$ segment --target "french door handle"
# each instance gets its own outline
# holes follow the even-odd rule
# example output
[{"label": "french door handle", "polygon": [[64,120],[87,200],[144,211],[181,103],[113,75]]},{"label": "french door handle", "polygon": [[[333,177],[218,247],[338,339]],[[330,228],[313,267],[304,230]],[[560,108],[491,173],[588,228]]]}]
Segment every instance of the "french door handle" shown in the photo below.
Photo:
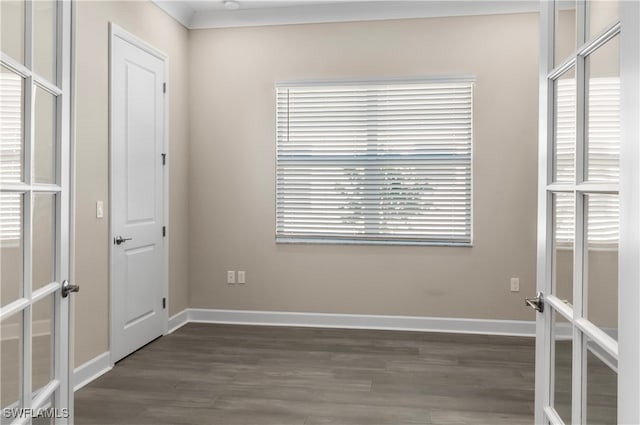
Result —
[{"label": "french door handle", "polygon": [[526,305],[541,313],[544,311],[544,299],[542,291],[538,291],[536,295],[536,297],[529,297],[525,298],[525,305]]},{"label": "french door handle", "polygon": [[117,245],[119,245],[127,241],[132,240],[132,238],[124,238],[120,235],[115,238],[114,239],[114,243]]},{"label": "french door handle", "polygon": [[69,281],[65,280],[62,283],[62,289],[61,293],[63,298],[66,298],[70,293],[79,292],[79,286],[70,284]]}]

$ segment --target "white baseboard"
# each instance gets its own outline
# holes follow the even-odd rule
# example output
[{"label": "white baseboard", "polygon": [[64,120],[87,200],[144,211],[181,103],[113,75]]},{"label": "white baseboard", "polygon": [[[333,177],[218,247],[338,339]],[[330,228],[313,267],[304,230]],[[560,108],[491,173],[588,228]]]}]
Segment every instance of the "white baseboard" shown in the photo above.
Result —
[{"label": "white baseboard", "polygon": [[286,326],[357,329],[412,331],[495,335],[535,337],[535,321],[450,318],[405,316],[314,313],[283,312],[265,311],[232,310],[210,309],[186,309],[169,319],[170,333],[189,322],[227,324],[238,324],[272,326]]},{"label": "white baseboard", "polygon": [[83,387],[112,369],[113,365],[111,363],[110,354],[109,350],[99,355],[78,367],[73,372],[74,391],[77,391]]},{"label": "white baseboard", "polygon": [[188,323],[188,314],[190,309],[186,309],[176,314],[168,319],[168,330],[167,335],[173,332]]}]

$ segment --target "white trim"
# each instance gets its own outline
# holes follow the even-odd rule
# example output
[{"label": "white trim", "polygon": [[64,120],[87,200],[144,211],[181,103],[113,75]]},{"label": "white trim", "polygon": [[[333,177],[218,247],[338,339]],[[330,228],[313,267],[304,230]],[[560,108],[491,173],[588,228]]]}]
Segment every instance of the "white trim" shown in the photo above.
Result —
[{"label": "white trim", "polygon": [[106,351],[81,365],[75,368],[73,374],[73,387],[74,391],[77,391],[83,387],[101,376],[111,370],[113,366],[110,361],[110,352]]},{"label": "white trim", "polygon": [[638,219],[640,212],[640,147],[638,143],[640,136],[640,123],[637,118],[640,107],[640,80],[637,75],[640,64],[640,3],[633,1],[622,1],[620,5],[621,29],[620,50],[622,133],[620,151],[620,231],[618,313],[619,317],[618,400],[618,413],[617,418],[619,423],[640,423],[640,344],[640,311],[637,306],[640,301],[640,260],[640,223]]},{"label": "white trim", "polygon": [[529,321],[429,317],[322,313],[287,312],[213,309],[200,309],[188,308],[170,318],[170,328],[172,332],[188,323],[242,324],[248,325],[333,328],[431,332],[472,334],[535,337],[535,321]]},{"label": "white trim", "polygon": [[189,309],[186,309],[176,314],[169,318],[168,323],[168,330],[166,334],[172,333],[189,322]]},{"label": "white trim", "polygon": [[151,0],[159,7],[187,28],[195,29],[258,26],[318,23],[422,18],[505,14],[520,13],[537,13],[539,9],[538,2],[525,0],[471,1],[467,0],[457,1],[448,0],[428,1],[366,1],[334,2],[306,5],[301,1],[290,6],[268,7],[260,6],[253,8],[233,10],[216,9],[212,10],[194,10],[188,2],[160,0]]},{"label": "white trim", "polygon": [[152,0],[153,3],[181,24],[187,28],[189,28],[190,24],[193,19],[195,12],[186,2],[178,1],[156,0]]}]

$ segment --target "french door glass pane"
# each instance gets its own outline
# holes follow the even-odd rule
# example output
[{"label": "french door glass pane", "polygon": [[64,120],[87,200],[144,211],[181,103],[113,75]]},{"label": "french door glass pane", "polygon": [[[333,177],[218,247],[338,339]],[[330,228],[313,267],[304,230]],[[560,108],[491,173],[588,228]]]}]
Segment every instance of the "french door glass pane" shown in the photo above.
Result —
[{"label": "french door glass pane", "polygon": [[24,64],[24,50],[25,40],[24,36],[25,24],[25,0],[2,0],[0,3],[0,47],[1,51],[19,62]]},{"label": "french door glass pane", "polygon": [[[57,412],[50,412],[44,411],[46,412],[41,412],[39,416],[38,416],[32,420],[32,425],[55,425],[55,418],[50,416],[54,416]],[[45,409],[53,409],[47,406],[53,406],[52,400],[48,400],[50,401],[44,403]]]},{"label": "french door glass pane", "polygon": [[553,240],[554,242],[553,269],[554,273],[553,280],[553,289],[552,293],[562,300],[566,300],[569,304],[573,304],[573,248],[575,213],[574,193],[554,193],[553,198],[554,224]]},{"label": "french door glass pane", "polygon": [[609,355],[592,341],[587,341],[586,392],[586,423],[592,425],[617,425],[617,373],[613,368],[612,360]]},{"label": "french door glass pane", "polygon": [[555,353],[553,361],[554,367],[554,385],[553,389],[554,397],[554,408],[566,424],[571,423],[572,378],[572,327],[563,316],[554,311],[553,313],[554,319],[555,349]]},{"label": "french door glass pane", "polygon": [[568,0],[566,1],[558,1],[556,4],[556,21],[557,29],[555,35],[555,64],[556,66],[568,58],[576,49],[576,36],[577,32],[576,27],[577,18],[576,9],[576,2]]},{"label": "french door glass pane", "polygon": [[56,142],[56,97],[40,87],[36,87],[35,112],[34,135],[35,133],[34,160],[34,178],[36,183],[55,183]]},{"label": "french door glass pane", "polygon": [[2,320],[0,326],[0,408],[17,407],[20,400],[20,381],[22,338],[22,314],[18,313]]},{"label": "french door glass pane", "polygon": [[586,261],[588,296],[587,318],[617,340],[618,316],[618,254],[619,232],[619,200],[618,195],[599,194],[591,194],[586,197],[586,206],[587,252]]},{"label": "french door glass pane", "polygon": [[588,79],[587,102],[587,109],[586,180],[596,182],[619,182],[620,121],[620,84],[619,61],[619,36],[616,36],[587,57],[586,62]]},{"label": "french door glass pane", "polygon": [[553,159],[553,180],[556,182],[575,182],[575,176],[576,123],[576,89],[575,68],[573,67],[554,82],[554,122]]},{"label": "french door glass pane", "polygon": [[53,368],[52,345],[53,307],[53,296],[48,296],[33,305],[32,314],[32,386],[34,393],[51,381]]},{"label": "french door glass pane", "polygon": [[34,291],[54,281],[55,277],[54,261],[55,257],[55,195],[47,193],[35,193],[33,203],[33,245],[32,249],[33,255],[32,267],[33,285]]},{"label": "french door glass pane", "polygon": [[24,110],[24,81],[22,77],[5,67],[0,65],[0,182],[7,183],[21,182],[24,178],[23,172],[24,150],[23,134],[24,120],[23,116]]},{"label": "french door glass pane", "polygon": [[19,193],[0,193],[0,306],[4,306],[20,298],[23,293],[23,266],[24,262],[23,251],[23,195]]},{"label": "french door glass pane", "polygon": [[590,38],[606,29],[619,20],[619,4],[618,0],[587,0],[588,26],[588,34]]},{"label": "french door glass pane", "polygon": [[44,0],[38,0],[33,3],[34,7],[34,71],[39,75],[54,83],[56,82],[56,53],[57,42],[56,38],[57,6],[56,1]]}]

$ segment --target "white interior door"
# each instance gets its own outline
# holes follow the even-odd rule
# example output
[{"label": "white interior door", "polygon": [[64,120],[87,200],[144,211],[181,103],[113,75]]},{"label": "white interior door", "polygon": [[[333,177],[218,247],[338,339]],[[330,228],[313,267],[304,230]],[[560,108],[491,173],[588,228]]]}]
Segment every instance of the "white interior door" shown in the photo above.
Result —
[{"label": "white interior door", "polygon": [[69,268],[69,238],[71,94],[71,1],[1,1],[0,6],[1,25],[0,90],[0,403],[3,409],[0,423],[29,423],[37,417],[49,423],[69,423],[73,420],[70,355],[71,351],[68,290]]},{"label": "white interior door", "polygon": [[164,211],[164,179],[165,97],[164,93],[165,71],[165,58],[112,24],[111,51],[111,187],[112,194],[111,221],[113,241],[112,252],[112,338],[112,361],[117,361],[164,333],[167,326],[166,301],[166,279]]},{"label": "white interior door", "polygon": [[[536,424],[597,424],[640,423],[640,398],[633,399],[630,394],[638,394],[640,351],[638,347],[638,330],[640,322],[637,312],[639,274],[625,271],[639,263],[637,222],[640,180],[638,176],[638,146],[640,132],[629,132],[638,123],[638,17],[637,2],[581,1],[541,1],[539,190],[538,237],[538,299],[529,301],[537,309],[536,374]],[[636,99],[623,105],[624,92],[635,90]],[[624,305],[626,299],[635,297],[635,311]],[[636,68],[620,66],[629,60]]]}]

